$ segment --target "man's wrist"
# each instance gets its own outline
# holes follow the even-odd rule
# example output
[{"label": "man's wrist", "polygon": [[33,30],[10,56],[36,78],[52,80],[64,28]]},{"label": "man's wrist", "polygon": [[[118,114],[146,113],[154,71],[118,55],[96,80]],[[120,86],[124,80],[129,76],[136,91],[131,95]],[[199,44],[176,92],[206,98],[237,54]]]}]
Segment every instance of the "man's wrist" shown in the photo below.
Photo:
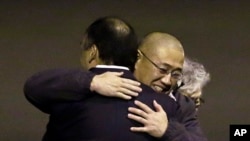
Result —
[{"label": "man's wrist", "polygon": [[90,86],[90,91],[93,91],[91,92],[95,91],[96,85],[95,81],[96,83],[96,76],[94,76],[91,81]]}]

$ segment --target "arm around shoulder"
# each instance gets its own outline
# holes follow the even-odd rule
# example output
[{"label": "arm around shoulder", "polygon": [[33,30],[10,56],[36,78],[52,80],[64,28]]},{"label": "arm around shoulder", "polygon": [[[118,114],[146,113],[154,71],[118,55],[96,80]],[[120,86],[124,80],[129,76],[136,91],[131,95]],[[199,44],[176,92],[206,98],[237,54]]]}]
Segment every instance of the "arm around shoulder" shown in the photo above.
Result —
[{"label": "arm around shoulder", "polygon": [[44,112],[49,113],[49,107],[54,104],[59,102],[63,102],[78,101],[83,99],[87,97],[87,95],[84,95],[84,91],[90,91],[90,84],[94,76],[94,74],[88,71],[84,71],[79,69],[73,70],[59,69],[56,69],[52,70],[48,70],[36,73],[34,75],[27,79],[24,86],[24,92],[25,96],[29,102]]}]

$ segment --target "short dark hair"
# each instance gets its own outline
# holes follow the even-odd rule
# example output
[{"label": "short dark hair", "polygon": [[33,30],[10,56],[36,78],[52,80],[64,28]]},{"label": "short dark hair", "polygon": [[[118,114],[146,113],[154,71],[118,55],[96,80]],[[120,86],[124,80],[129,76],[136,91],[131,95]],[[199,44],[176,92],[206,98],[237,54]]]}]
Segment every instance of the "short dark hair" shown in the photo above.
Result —
[{"label": "short dark hair", "polygon": [[138,41],[137,36],[134,30],[131,25],[126,22],[125,21],[115,17],[104,17],[98,19],[91,24],[87,29],[84,35],[83,40],[81,43],[81,48],[85,50],[90,48],[94,43],[99,51],[100,58],[107,64],[110,64],[112,61],[114,65],[116,65],[124,66],[128,67],[133,71],[137,53],[138,45]]}]

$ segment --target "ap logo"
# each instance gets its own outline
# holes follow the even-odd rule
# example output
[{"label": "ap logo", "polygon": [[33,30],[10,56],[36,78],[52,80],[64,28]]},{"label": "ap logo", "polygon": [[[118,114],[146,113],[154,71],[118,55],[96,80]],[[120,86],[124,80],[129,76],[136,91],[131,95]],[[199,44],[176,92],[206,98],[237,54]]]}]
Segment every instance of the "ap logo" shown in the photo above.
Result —
[{"label": "ap logo", "polygon": [[234,135],[235,136],[243,136],[247,133],[247,129],[236,129]]},{"label": "ap logo", "polygon": [[250,141],[250,125],[230,125],[230,141]]}]

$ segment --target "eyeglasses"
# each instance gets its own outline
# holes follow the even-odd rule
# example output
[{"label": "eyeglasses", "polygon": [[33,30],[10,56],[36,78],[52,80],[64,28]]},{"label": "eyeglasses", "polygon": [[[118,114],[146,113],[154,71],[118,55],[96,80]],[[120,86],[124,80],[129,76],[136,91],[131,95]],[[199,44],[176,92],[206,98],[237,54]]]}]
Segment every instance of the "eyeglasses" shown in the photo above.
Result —
[{"label": "eyeglasses", "polygon": [[145,53],[144,53],[140,50],[138,50],[148,61],[160,71],[160,73],[168,75],[170,73],[171,74],[171,78],[175,79],[176,80],[181,80],[183,75],[181,71],[179,70],[172,70],[164,68],[163,68],[159,66],[146,56]]}]

